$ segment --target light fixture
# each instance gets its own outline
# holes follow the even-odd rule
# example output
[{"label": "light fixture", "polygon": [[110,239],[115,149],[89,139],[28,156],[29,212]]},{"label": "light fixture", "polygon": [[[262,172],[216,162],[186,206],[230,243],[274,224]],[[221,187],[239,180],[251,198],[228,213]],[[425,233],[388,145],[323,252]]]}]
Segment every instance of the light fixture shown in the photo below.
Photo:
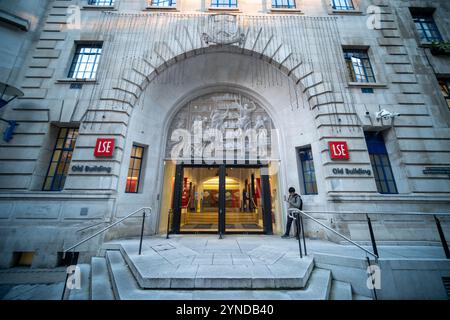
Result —
[{"label": "light fixture", "polygon": [[[23,97],[24,93],[20,90],[15,87],[2,82],[0,82],[0,109],[2,108],[15,99],[19,97]],[[3,133],[3,140],[7,142],[11,140],[14,132],[15,127],[18,125],[16,121],[12,120],[8,120],[0,118],[1,121],[8,123],[8,126]]]},{"label": "light fixture", "polygon": [[17,88],[12,86],[5,83],[0,82],[0,94],[1,92],[0,101],[0,108],[4,107],[5,106],[16,98],[24,96],[23,92]]}]

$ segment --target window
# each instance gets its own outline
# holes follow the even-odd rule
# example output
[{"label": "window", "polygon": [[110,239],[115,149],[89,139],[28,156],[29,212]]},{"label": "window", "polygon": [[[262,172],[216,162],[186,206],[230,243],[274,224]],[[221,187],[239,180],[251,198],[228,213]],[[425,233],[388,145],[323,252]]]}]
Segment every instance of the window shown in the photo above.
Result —
[{"label": "window", "polygon": [[101,42],[96,44],[78,44],[76,48],[75,54],[69,71],[68,77],[76,79],[95,79],[98,65],[102,51],[102,46]]},{"label": "window", "polygon": [[344,50],[344,55],[349,74],[352,82],[372,83],[376,82],[372,67],[368,55],[367,50],[355,49],[348,49]]},{"label": "window", "polygon": [[59,131],[52,156],[43,187],[43,191],[60,191],[63,189],[69,168],[78,132],[78,128],[61,128]]},{"label": "window", "polygon": [[172,7],[176,6],[176,0],[151,0],[151,6],[158,7]]},{"label": "window", "polygon": [[88,5],[105,6],[113,6],[114,4],[114,0],[88,0]]},{"label": "window", "polygon": [[336,10],[353,10],[355,9],[352,0],[332,0],[332,8]]},{"label": "window", "polygon": [[315,171],[312,153],[311,148],[305,149],[299,149],[299,156],[301,164],[302,173],[304,188],[304,193],[308,195],[309,194],[317,194],[317,187],[316,180]]},{"label": "window", "polygon": [[290,9],[292,8],[296,8],[296,5],[295,0],[272,0],[272,8],[286,8]]},{"label": "window", "polygon": [[211,7],[216,8],[237,8],[237,0],[211,0]]},{"label": "window", "polygon": [[440,84],[441,91],[445,99],[446,99],[447,105],[449,108],[450,110],[450,79],[440,79],[439,82],[439,86]]},{"label": "window", "polygon": [[31,267],[32,265],[33,258],[35,254],[35,252],[13,252],[12,265],[14,267]]},{"label": "window", "polygon": [[377,187],[379,193],[384,194],[396,194],[398,193],[393,174],[389,159],[382,134],[374,132],[366,132],[365,136],[371,163],[374,174]]},{"label": "window", "polygon": [[133,145],[128,172],[125,193],[137,193],[139,189],[140,176],[144,151],[144,147]]},{"label": "window", "polygon": [[443,40],[441,35],[434,20],[432,11],[422,8],[423,9],[410,8],[411,12],[415,25],[420,37],[421,41],[432,42],[437,41],[441,41]]}]

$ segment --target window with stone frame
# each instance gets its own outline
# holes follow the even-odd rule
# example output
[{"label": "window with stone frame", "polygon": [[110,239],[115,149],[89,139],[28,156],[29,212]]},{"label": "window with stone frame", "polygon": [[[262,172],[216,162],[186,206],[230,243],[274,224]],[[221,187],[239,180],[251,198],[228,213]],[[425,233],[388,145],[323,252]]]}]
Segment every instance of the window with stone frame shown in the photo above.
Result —
[{"label": "window with stone frame", "polygon": [[367,49],[344,49],[344,57],[349,74],[352,82],[371,83],[375,83],[376,81],[372,66],[370,60]]},{"label": "window with stone frame", "polygon": [[130,159],[128,172],[125,191],[127,193],[138,193],[139,189],[140,181],[141,177],[142,165],[144,154],[144,147],[136,145],[133,145],[131,154]]},{"label": "window with stone frame", "polygon": [[417,31],[421,41],[428,42],[439,42],[443,40],[440,32],[434,19],[434,8],[409,8]]},{"label": "window with stone frame", "polygon": [[237,5],[237,0],[211,0],[211,8],[237,8],[238,4]]},{"label": "window with stone frame", "polygon": [[354,10],[355,8],[353,1],[354,0],[331,0],[331,4],[333,9],[336,10]]},{"label": "window with stone frame", "polygon": [[88,5],[101,6],[113,6],[115,1],[116,0],[88,0]]},{"label": "window with stone frame", "polygon": [[75,53],[68,74],[68,78],[77,79],[83,79],[92,80],[96,78],[97,71],[100,58],[102,54],[102,42],[92,43],[88,44],[84,43],[80,43],[76,45]]},{"label": "window with stone frame", "polygon": [[378,192],[381,194],[398,194],[398,192],[393,173],[388,154],[382,133],[378,132],[365,132],[365,137],[369,155]]},{"label": "window with stone frame", "polygon": [[272,0],[272,8],[277,9],[295,9],[296,7],[296,1],[294,0]]},{"label": "window with stone frame", "polygon": [[303,183],[303,189],[304,194],[309,195],[314,195],[318,193],[317,188],[317,184],[316,179],[314,162],[311,147],[304,148],[298,149],[298,154],[300,162],[301,168],[301,179]]},{"label": "window with stone frame", "polygon": [[443,96],[446,101],[447,105],[450,111],[450,78],[440,78],[442,79],[438,79],[441,91]]},{"label": "window with stone frame", "polygon": [[59,130],[50,162],[42,189],[44,191],[59,191],[63,190],[69,169],[72,156],[75,146],[76,140],[78,136],[78,128],[73,128],[61,127]]},{"label": "window with stone frame", "polygon": [[153,7],[157,7],[168,8],[175,7],[176,5],[176,0],[150,0],[150,5]]}]

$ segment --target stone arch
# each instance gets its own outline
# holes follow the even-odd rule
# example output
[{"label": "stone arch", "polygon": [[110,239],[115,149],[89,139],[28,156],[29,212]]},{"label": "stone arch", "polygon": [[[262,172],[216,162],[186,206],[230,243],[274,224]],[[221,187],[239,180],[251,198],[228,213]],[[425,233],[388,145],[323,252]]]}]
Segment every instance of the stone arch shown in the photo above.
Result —
[{"label": "stone arch", "polygon": [[[281,70],[284,74],[292,79],[309,104],[311,111],[320,106],[335,103],[342,103],[343,98],[338,98],[333,91],[331,84],[326,82],[321,74],[313,69],[299,53],[295,51],[277,35],[262,27],[256,28],[244,28],[242,35],[246,35],[239,43],[223,44],[216,44],[206,43],[202,38],[199,30],[181,23],[168,35],[167,40],[158,41],[153,44],[152,49],[145,52],[140,56],[132,59],[131,66],[123,71],[118,81],[113,82],[110,88],[104,89],[101,100],[121,101],[131,107],[135,105],[144,90],[157,76],[172,65],[193,56],[214,52],[226,52],[243,54],[262,60]],[[182,42],[178,39],[183,37],[189,40]]]}]

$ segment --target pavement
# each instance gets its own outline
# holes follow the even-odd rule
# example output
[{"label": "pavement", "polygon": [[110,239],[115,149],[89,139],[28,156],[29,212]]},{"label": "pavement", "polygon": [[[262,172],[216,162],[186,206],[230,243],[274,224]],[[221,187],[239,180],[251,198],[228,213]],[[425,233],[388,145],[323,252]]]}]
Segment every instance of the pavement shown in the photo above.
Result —
[{"label": "pavement", "polygon": [[[299,253],[298,242],[295,238],[283,239],[278,236],[256,235],[226,235],[223,240],[214,235],[171,235],[169,241],[162,236],[145,237],[143,244],[143,252],[145,256],[152,257],[150,264],[136,260],[141,266],[144,275],[152,276],[155,272],[147,272],[156,268],[170,265],[175,270],[181,267],[185,267],[190,270],[202,268],[218,268],[229,271],[246,267],[268,268],[271,273],[270,267],[276,265],[281,271],[283,266],[295,266],[299,261]],[[13,268],[0,271],[0,299],[8,300],[21,299],[32,300],[39,299],[43,300],[60,299],[65,274],[63,268],[51,269],[35,269]],[[378,250],[381,259],[445,259],[445,254],[439,243],[431,245],[379,245]],[[367,253],[352,245],[338,244],[322,240],[307,239],[306,243],[309,259],[316,253],[322,253],[357,258],[365,258]],[[131,257],[138,258],[137,251],[139,242],[136,238],[105,243],[103,247],[122,245]],[[372,247],[364,245],[367,250],[372,251]]]}]

